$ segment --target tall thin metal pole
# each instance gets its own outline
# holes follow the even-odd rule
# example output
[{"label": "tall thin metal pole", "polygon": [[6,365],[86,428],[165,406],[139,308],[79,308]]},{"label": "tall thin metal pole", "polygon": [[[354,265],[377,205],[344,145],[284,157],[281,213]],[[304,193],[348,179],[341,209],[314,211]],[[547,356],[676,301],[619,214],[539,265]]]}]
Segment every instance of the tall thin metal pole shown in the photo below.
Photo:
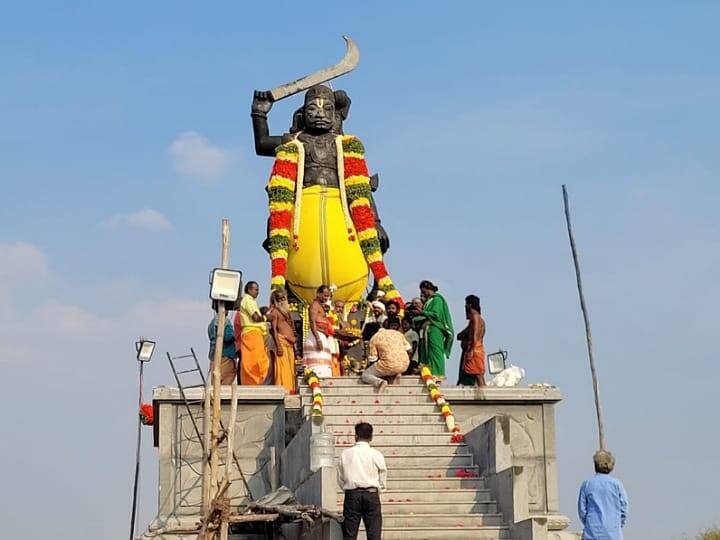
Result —
[{"label": "tall thin metal pole", "polygon": [[566,186],[562,185],[564,208],[568,234],[573,258],[577,285],[581,309],[583,315],[586,337],[586,341],[593,384],[595,404],[598,425],[599,447],[603,451],[605,448],[605,437],[600,398],[599,383],[594,358],[592,343],[592,338],[588,313],[583,291],[580,268],[576,246],[571,224],[568,196]]},{"label": "tall thin metal pole", "polygon": [[139,412],[142,405],[143,370],[145,362],[139,361],[139,386],[138,409],[137,439],[136,452],[136,460],[134,478],[133,498],[132,505],[130,529],[130,534],[129,539],[134,540],[135,536],[135,532],[138,496],[139,484],[140,460],[142,425]]}]

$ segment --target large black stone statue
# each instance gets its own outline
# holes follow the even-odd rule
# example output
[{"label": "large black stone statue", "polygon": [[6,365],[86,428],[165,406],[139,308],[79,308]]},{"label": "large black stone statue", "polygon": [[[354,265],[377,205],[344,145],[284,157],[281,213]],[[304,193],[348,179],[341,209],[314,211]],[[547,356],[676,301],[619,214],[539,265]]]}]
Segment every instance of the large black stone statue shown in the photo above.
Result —
[{"label": "large black stone statue", "polygon": [[[337,285],[336,297],[348,301],[358,300],[367,285],[368,264],[379,281],[360,230],[360,238],[354,238],[354,229],[350,235],[351,243],[343,240],[353,226],[349,219],[351,211],[348,203],[355,187],[346,184],[341,169],[346,158],[343,144],[350,144],[344,136],[343,125],[348,116],[351,100],[344,91],[331,89],[321,83],[348,72],[358,64],[359,52],[351,39],[345,38],[349,47],[341,63],[268,91],[255,91],[251,111],[256,154],[260,156],[276,156],[276,161],[268,191],[271,196],[271,215],[268,225],[268,237],[263,245],[273,259],[273,286],[286,285],[297,296],[307,301],[314,295],[312,288],[320,283]],[[295,112],[288,132],[281,135],[270,135],[267,116],[274,102],[305,90],[304,104]],[[380,252],[385,253],[389,247],[389,239],[380,222],[372,193],[378,187],[378,177],[374,174],[370,179],[370,188],[363,197],[367,199],[374,215]],[[292,220],[292,225],[285,221],[278,233],[280,219]],[[297,170],[286,170],[296,162]],[[288,183],[283,175],[294,176]]]}]

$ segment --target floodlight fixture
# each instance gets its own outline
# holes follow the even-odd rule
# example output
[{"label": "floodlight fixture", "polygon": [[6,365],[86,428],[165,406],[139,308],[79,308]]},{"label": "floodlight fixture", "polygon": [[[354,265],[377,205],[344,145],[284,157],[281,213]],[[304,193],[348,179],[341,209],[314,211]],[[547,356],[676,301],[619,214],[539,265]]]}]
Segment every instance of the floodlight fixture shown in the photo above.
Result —
[{"label": "floodlight fixture", "polygon": [[242,272],[235,270],[219,268],[214,268],[210,274],[210,298],[213,300],[227,302],[234,302],[239,298],[242,281]]},{"label": "floodlight fixture", "polygon": [[489,373],[493,375],[498,374],[506,368],[506,363],[508,354],[507,351],[501,350],[496,351],[498,352],[492,353],[487,356],[488,368]]},{"label": "floodlight fixture", "polygon": [[156,344],[156,342],[141,337],[137,343],[136,341],[137,360],[140,362],[149,362],[153,354]]}]

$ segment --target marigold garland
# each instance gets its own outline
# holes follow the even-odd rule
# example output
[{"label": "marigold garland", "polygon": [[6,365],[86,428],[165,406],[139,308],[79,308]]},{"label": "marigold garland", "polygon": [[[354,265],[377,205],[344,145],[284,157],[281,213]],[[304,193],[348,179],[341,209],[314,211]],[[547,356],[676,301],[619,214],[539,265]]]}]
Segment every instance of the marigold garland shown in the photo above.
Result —
[{"label": "marigold garland", "polygon": [[269,237],[268,241],[271,260],[272,288],[284,287],[287,268],[287,258],[290,247],[290,238],[295,196],[295,187],[298,175],[301,148],[294,140],[276,147],[276,158],[267,187],[270,214],[269,225]]},{"label": "marigold garland", "polygon": [[[352,241],[358,240],[365,259],[380,289],[384,291],[388,299],[396,299],[403,309],[404,303],[391,278],[384,263],[373,209],[371,205],[371,189],[365,157],[365,150],[359,139],[353,136],[346,135],[336,137],[341,197],[348,237]],[[304,146],[296,139],[276,147],[276,158],[267,187],[270,214],[269,231],[269,248],[271,260],[271,284],[273,288],[284,287],[286,279],[288,254],[291,247],[296,250],[300,248],[299,227],[301,207],[302,178],[304,171]]]},{"label": "marigold garland", "polygon": [[374,212],[371,205],[371,188],[364,147],[357,137],[347,135],[338,138],[338,149],[342,151],[342,175],[349,211],[360,243],[361,249],[380,290],[384,291],[388,299],[396,299],[402,308],[405,304],[393,283],[384,264],[376,224]]},{"label": "marigold garland", "polygon": [[152,404],[145,403],[141,405],[139,410],[139,414],[141,422],[145,425],[153,425],[154,421],[154,412]]},{"label": "marigold garland", "polygon": [[445,420],[447,429],[452,433],[451,442],[458,443],[463,440],[463,436],[461,432],[460,426],[455,423],[455,418],[449,403],[444,397],[437,387],[435,379],[430,370],[426,365],[421,368],[421,377],[428,391],[431,398],[439,409]]},{"label": "marigold garland", "polygon": [[312,415],[318,417],[323,416],[323,398],[321,388],[320,379],[311,368],[306,368],[303,373],[304,379],[312,391]]}]

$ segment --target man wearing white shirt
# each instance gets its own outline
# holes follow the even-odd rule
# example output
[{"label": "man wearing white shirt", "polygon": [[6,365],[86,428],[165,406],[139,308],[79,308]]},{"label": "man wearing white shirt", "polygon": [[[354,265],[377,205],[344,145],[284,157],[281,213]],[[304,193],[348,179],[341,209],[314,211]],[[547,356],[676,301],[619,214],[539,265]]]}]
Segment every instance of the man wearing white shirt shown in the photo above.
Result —
[{"label": "man wearing white shirt", "polygon": [[386,488],[387,469],[383,454],[369,445],[372,440],[373,428],[369,423],[362,422],[355,425],[355,434],[356,444],[351,448],[344,450],[340,457],[338,468],[338,482],[345,492],[343,511],[344,520],[343,525],[343,540],[356,540],[361,518],[364,522],[367,540],[381,540],[382,518],[380,498],[379,493]]}]

